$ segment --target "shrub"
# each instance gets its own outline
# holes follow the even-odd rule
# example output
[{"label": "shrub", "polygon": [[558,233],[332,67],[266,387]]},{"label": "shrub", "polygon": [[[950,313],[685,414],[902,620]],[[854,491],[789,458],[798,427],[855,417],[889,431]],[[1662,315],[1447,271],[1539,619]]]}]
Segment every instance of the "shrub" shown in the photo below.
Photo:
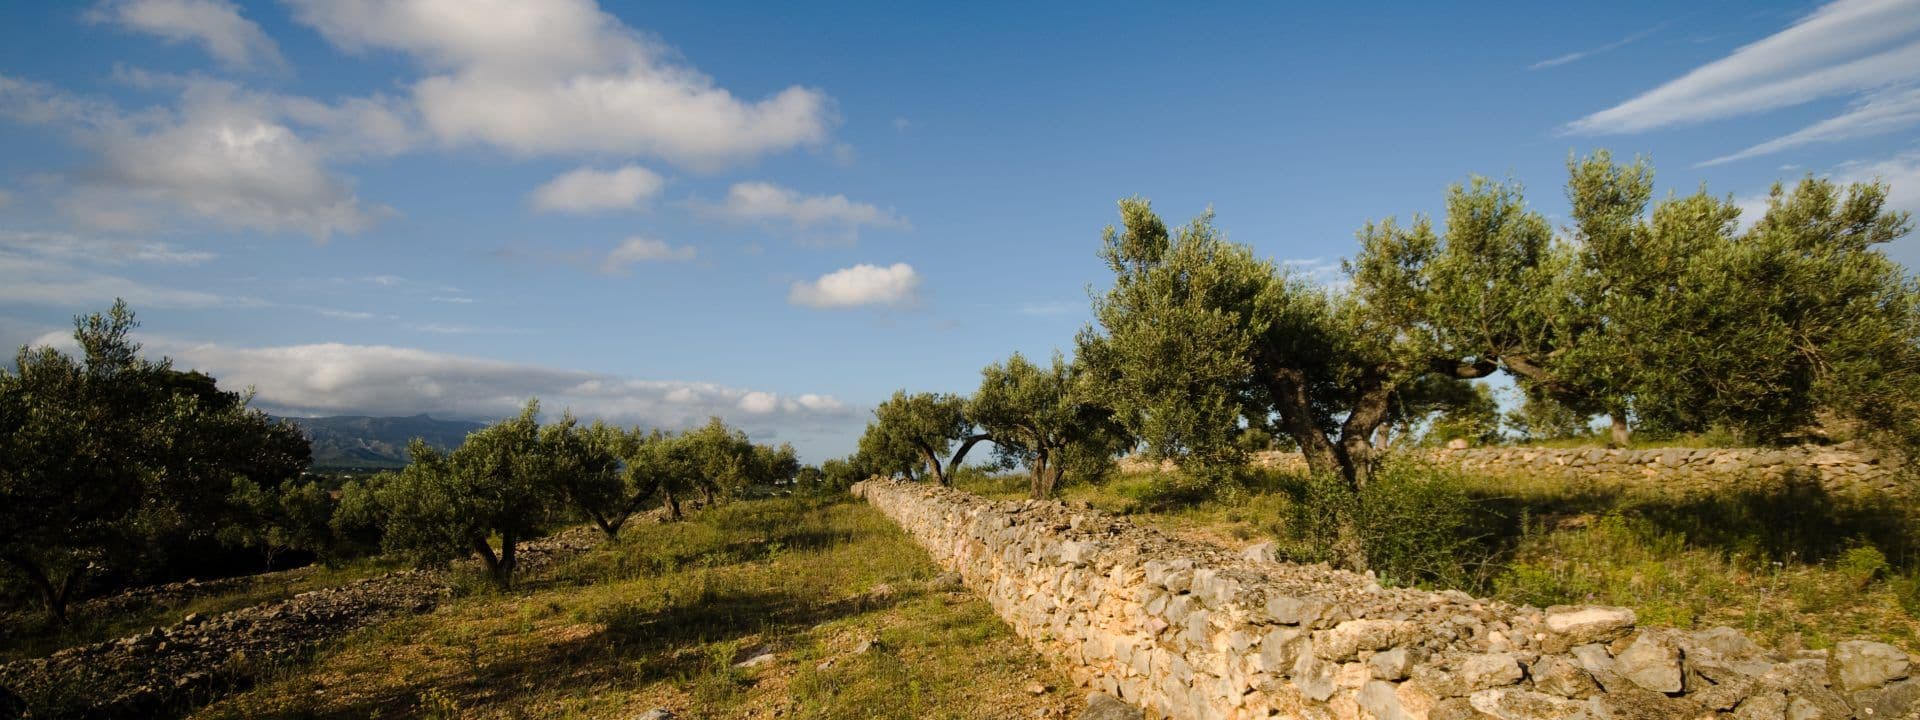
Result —
[{"label": "shrub", "polygon": [[1387,461],[1367,484],[1357,491],[1335,476],[1309,477],[1291,490],[1293,501],[1286,509],[1281,551],[1288,559],[1303,562],[1341,562],[1356,548],[1383,581],[1400,584],[1435,583],[1450,586],[1465,585],[1476,545],[1471,530],[1477,509],[1458,473],[1409,458],[1394,458]]}]

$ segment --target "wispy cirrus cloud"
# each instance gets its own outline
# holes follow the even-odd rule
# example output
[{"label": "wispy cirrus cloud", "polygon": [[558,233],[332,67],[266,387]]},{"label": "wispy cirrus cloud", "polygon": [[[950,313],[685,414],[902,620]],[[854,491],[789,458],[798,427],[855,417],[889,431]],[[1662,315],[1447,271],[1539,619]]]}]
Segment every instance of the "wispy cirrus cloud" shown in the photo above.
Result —
[{"label": "wispy cirrus cloud", "polygon": [[1568,53],[1534,63],[1528,66],[1528,70],[1538,71],[1571,63],[1593,56],[1605,53],[1636,42],[1656,33],[1667,27],[1670,23],[1665,22],[1633,33],[1614,41],[1596,47]]},{"label": "wispy cirrus cloud", "polygon": [[1787,28],[1630,99],[1567,124],[1565,132],[1588,134],[1632,133],[1752,114],[1831,97],[1871,92],[1920,80],[1920,0],[1836,0],[1813,11]]},{"label": "wispy cirrus cloud", "polygon": [[133,279],[105,269],[134,264],[179,266],[198,264],[214,257],[212,253],[182,249],[161,242],[124,240],[59,233],[0,231],[0,304],[38,305],[71,309],[99,309],[121,297],[140,307],[189,308],[260,306],[266,304],[257,299],[225,295],[204,290],[166,286]]},{"label": "wispy cirrus cloud", "polygon": [[1883,135],[1920,124],[1920,88],[1905,88],[1873,94],[1855,103],[1844,113],[1791,133],[1749,147],[1740,151],[1701,162],[1696,167],[1714,166],[1776,153],[1804,146]]}]

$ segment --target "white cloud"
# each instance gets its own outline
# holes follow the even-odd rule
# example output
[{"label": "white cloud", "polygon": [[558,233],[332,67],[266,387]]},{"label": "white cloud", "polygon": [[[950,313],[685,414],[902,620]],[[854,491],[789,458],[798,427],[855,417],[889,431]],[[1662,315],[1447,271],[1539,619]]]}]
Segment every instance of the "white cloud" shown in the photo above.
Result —
[{"label": "white cloud", "polygon": [[119,297],[139,308],[201,308],[221,306],[256,305],[256,301],[228,297],[208,292],[159,286],[43,258],[37,258],[0,249],[0,304],[38,305],[74,309],[100,309]]},{"label": "white cloud", "polygon": [[1528,70],[1540,70],[1575,62],[1597,54],[1601,54],[1638,41],[1666,27],[1667,23],[1662,24],[1636,32],[1622,38],[1597,47],[1569,53],[1528,65]]},{"label": "white cloud", "polygon": [[[1843,163],[1827,174],[1832,181],[1840,184],[1879,182],[1888,185],[1887,204],[1890,208],[1920,215],[1920,151],[1911,151],[1878,161]],[[1742,230],[1750,228],[1762,218],[1769,206],[1769,193],[1763,191],[1735,198],[1735,205],[1741,210],[1740,223]]]},{"label": "white cloud", "polygon": [[459,296],[433,296],[428,299],[433,302],[455,304],[472,304],[477,302],[474,298]]},{"label": "white cloud", "polygon": [[0,208],[4,208],[12,204],[13,200],[13,195],[6,190],[0,189]]},{"label": "white cloud", "polygon": [[439,335],[508,335],[517,334],[521,331],[511,328],[461,325],[441,323],[423,323],[409,326],[414,330]]},{"label": "white cloud", "polygon": [[693,68],[676,62],[672,52],[600,10],[592,0],[554,0],[537,4],[512,0],[294,0],[297,18],[344,50],[389,49],[406,53],[431,72],[412,86],[413,99],[427,127],[445,143],[484,143],[521,154],[613,154],[657,156],[682,165],[710,169],[769,153],[824,142],[835,119],[830,99],[819,90],[794,86],[757,101],[738,98]]},{"label": "white cloud", "polygon": [[322,316],[336,319],[357,320],[367,320],[376,317],[375,313],[359,311],[355,311],[327,308],[317,308],[312,311]]},{"label": "white cloud", "polygon": [[896,263],[887,267],[863,264],[829,273],[813,281],[794,283],[789,294],[789,303],[824,309],[853,307],[863,305],[897,305],[908,304],[916,300],[921,279],[912,267],[905,263]]},{"label": "white cloud", "polygon": [[278,67],[284,65],[277,46],[258,25],[242,16],[238,7],[224,0],[108,0],[88,14],[89,19],[99,22],[110,22],[131,30],[156,35],[171,43],[196,42],[229,67],[243,68],[259,65]]},{"label": "white cloud", "polygon": [[1583,133],[1629,133],[1756,113],[1832,96],[1869,91],[1920,78],[1920,0],[1837,0],[1818,9],[1787,28],[1618,105],[1569,123],[1567,131]]},{"label": "white cloud", "polygon": [[605,171],[584,167],[565,173],[542,185],[533,192],[530,199],[534,209],[545,212],[584,213],[635,208],[660,193],[666,182],[659,174],[640,166],[629,164],[611,171]]},{"label": "white cloud", "polygon": [[1035,316],[1048,316],[1067,315],[1086,308],[1087,304],[1064,301],[1051,301],[1049,302],[1037,302],[1023,304],[1016,309],[1017,314]]},{"label": "white cloud", "polygon": [[684,261],[693,259],[698,251],[692,246],[673,246],[665,242],[637,236],[625,240],[608,254],[601,265],[601,271],[611,274],[625,273],[631,265],[644,262]]},{"label": "white cloud", "polygon": [[1698,166],[1713,166],[1774,153],[1811,144],[1841,141],[1890,133],[1920,123],[1920,87],[1874,94],[1853,105],[1847,112],[1786,135],[1750,147],[1741,151],[1702,162]]},{"label": "white cloud", "polygon": [[1835,173],[1835,180],[1842,183],[1863,182],[1885,182],[1889,187],[1887,202],[1893,208],[1920,215],[1920,150],[1900,154],[1888,159],[1872,162],[1851,164]]},{"label": "white cloud", "polygon": [[848,242],[857,240],[859,230],[866,227],[902,229],[910,227],[909,223],[891,209],[883,209],[871,204],[853,201],[842,195],[808,195],[766,182],[741,182],[731,186],[725,202],[716,206],[702,206],[703,211],[731,220],[783,224],[798,232],[825,231],[835,239]]},{"label": "white cloud", "polygon": [[251,348],[186,342],[142,336],[150,352],[172,355],[180,366],[208,371],[226,387],[255,387],[257,404],[271,411],[291,415],[367,414],[372,415],[410,415],[422,412],[463,417],[503,417],[516,411],[528,397],[539,396],[546,410],[556,414],[567,407],[583,417],[667,428],[683,428],[702,423],[708,416],[778,422],[797,429],[823,423],[860,423],[858,415],[830,396],[806,394],[796,396],[699,382],[637,380],[611,375],[475,358],[401,347],[330,343]]},{"label": "white cloud", "polygon": [[[329,148],[293,129],[287,99],[250,93],[228,82],[185,80],[178,106],[127,113],[97,100],[71,96],[43,85],[0,77],[0,115],[19,121],[53,125],[73,132],[77,142],[93,151],[93,166],[69,179],[78,184],[62,202],[73,216],[91,226],[119,230],[140,229],[156,217],[176,213],[233,228],[307,234],[317,239],[364,230],[391,210],[361,203],[349,182],[331,171]],[[317,127],[322,137],[341,128]]]},{"label": "white cloud", "polygon": [[747,392],[739,399],[738,406],[741,410],[753,414],[764,414],[772,412],[778,409],[780,405],[780,399],[775,394],[759,391]]},{"label": "white cloud", "polygon": [[263,304],[254,299],[229,297],[210,292],[154,285],[87,267],[136,264],[177,266],[198,264],[214,257],[211,253],[179,249],[159,242],[113,240],[60,233],[0,231],[0,304],[38,305],[74,309],[100,309],[120,297],[137,307],[196,308],[223,306],[254,306]]},{"label": "white cloud", "polygon": [[0,252],[10,251],[70,262],[84,262],[117,264],[134,263],[181,265],[195,265],[214,259],[216,254],[205,251],[180,249],[163,242],[144,240],[127,240],[51,232],[0,231]]}]

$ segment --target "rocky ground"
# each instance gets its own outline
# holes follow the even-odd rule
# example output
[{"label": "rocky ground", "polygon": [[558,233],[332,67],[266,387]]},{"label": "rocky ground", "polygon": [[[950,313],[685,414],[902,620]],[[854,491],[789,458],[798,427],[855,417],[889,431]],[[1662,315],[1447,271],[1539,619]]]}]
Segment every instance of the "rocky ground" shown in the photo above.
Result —
[{"label": "rocky ground", "polygon": [[[271,670],[292,661],[325,640],[396,615],[426,612],[450,595],[450,574],[440,571],[403,570],[211,617],[188,616],[180,623],[115,640],[63,650],[50,656],[0,665],[0,717],[66,717],[145,718],[170,715],[246,685]],[[519,573],[531,576],[600,541],[596,531],[577,527],[522,546]],[[204,592],[205,587],[162,588],[136,590],[106,602],[136,602],[157,592]]]}]

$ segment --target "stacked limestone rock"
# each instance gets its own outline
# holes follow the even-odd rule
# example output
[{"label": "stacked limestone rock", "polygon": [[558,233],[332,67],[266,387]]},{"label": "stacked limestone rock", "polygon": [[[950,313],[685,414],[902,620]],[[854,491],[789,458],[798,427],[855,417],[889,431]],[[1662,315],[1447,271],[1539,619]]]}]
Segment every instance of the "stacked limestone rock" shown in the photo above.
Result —
[{"label": "stacked limestone rock", "polygon": [[1017,632],[1068,663],[1081,684],[1139,705],[1152,717],[1191,719],[1283,717],[1415,719],[1790,718],[1795,720],[1904,717],[1920,699],[1920,679],[1909,678],[1908,654],[1882,643],[1846,642],[1831,652],[1772,653],[1727,628],[1696,632],[1637,627],[1631,610],[1599,607],[1515,607],[1458,593],[1383,588],[1368,577],[1318,566],[1283,564],[1177,539],[1089,510],[1074,510],[1056,502],[993,502],[947,489],[875,479],[854,488],[987,599]]},{"label": "stacked limestone rock", "polygon": [[[37,711],[28,717],[145,718],[168,715],[250,681],[256,676],[322,642],[391,616],[428,611],[449,594],[446,573],[406,569],[208,618],[191,615],[174,625],[115,640],[62,650],[48,657],[0,664],[0,699],[10,693]],[[576,529],[526,544],[519,555],[520,572],[531,575],[595,544],[598,536],[590,529]],[[152,590],[134,590],[135,597],[151,596]],[[0,700],[0,718],[5,716],[7,701]]]},{"label": "stacked limestone rock", "polygon": [[[1723,492],[1730,486],[1772,490],[1787,482],[1813,482],[1831,494],[1857,497],[1879,495],[1911,496],[1915,489],[1902,464],[1856,444],[1845,443],[1834,446],[1803,446],[1773,449],[1753,448],[1664,448],[1642,449],[1509,447],[1413,450],[1416,456],[1485,476],[1522,476],[1560,480],[1574,487],[1620,487],[1683,495]],[[1304,472],[1307,465],[1298,453],[1260,452],[1250,459],[1257,466]],[[1155,470],[1155,466],[1139,458],[1123,458],[1120,465],[1127,471]],[[1157,469],[1174,470],[1172,461],[1163,461]]]}]

